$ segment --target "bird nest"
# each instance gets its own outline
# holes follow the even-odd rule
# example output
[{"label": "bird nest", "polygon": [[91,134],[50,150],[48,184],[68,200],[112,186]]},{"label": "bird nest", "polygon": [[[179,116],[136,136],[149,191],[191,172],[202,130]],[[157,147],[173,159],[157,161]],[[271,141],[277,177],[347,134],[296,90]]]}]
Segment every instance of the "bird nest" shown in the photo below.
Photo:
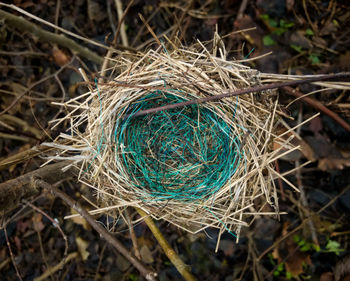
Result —
[{"label": "bird nest", "polygon": [[[274,180],[278,175],[273,166],[279,154],[272,146],[276,121],[277,97],[272,91],[256,94],[248,94],[200,104],[196,103],[179,107],[169,105],[221,94],[261,84],[259,72],[245,65],[243,61],[227,61],[225,47],[217,40],[213,40],[214,49],[209,52],[201,42],[190,48],[175,48],[171,52],[162,47],[139,55],[124,54],[112,60],[119,74],[108,82],[96,82],[88,92],[63,104],[69,111],[65,117],[54,121],[58,123],[68,121],[71,126],[68,134],[61,134],[59,138],[69,140],[69,145],[54,145],[61,149],[59,158],[72,159],[80,169],[79,180],[89,186],[96,192],[98,208],[90,213],[112,213],[130,206],[142,209],[155,219],[162,219],[193,233],[212,227],[228,232],[237,237],[242,226],[247,226],[256,215],[262,214],[262,210],[267,203],[275,209],[270,215],[279,211]],[[170,108],[142,115],[145,110],[165,105]]]}]

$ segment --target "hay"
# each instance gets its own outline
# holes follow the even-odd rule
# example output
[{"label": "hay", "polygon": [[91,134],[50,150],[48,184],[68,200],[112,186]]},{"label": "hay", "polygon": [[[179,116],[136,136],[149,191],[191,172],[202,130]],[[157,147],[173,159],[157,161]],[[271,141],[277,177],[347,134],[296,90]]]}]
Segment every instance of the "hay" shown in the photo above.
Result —
[{"label": "hay", "polygon": [[[71,145],[50,144],[62,150],[55,158],[69,158],[80,168],[79,180],[87,184],[96,192],[98,208],[90,213],[112,213],[128,206],[138,207],[156,219],[163,219],[194,234],[211,226],[220,229],[220,236],[225,230],[238,238],[242,227],[248,225],[256,215],[264,214],[263,209],[266,203],[274,208],[273,214],[278,214],[278,200],[274,180],[279,176],[273,165],[279,154],[280,150],[273,150],[272,142],[279,138],[274,133],[278,115],[278,96],[271,91],[223,99],[219,101],[179,108],[138,117],[132,115],[140,110],[166,104],[214,95],[238,89],[261,84],[260,73],[238,61],[227,61],[225,47],[221,44],[210,53],[200,42],[196,46],[168,51],[163,47],[137,55],[126,54],[113,59],[120,73],[109,82],[99,83],[89,92],[63,104],[70,112],[64,117],[53,122],[57,124],[68,120],[71,126],[69,134],[61,134],[60,138],[69,140]],[[296,149],[288,146],[290,139],[280,138],[281,148]],[[214,40],[214,47],[220,41]]]}]

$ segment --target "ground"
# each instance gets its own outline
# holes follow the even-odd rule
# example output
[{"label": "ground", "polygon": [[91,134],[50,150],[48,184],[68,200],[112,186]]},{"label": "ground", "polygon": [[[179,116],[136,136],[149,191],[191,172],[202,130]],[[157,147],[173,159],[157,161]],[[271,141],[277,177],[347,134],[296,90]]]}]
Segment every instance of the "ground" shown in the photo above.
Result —
[{"label": "ground", "polygon": [[[222,235],[219,251],[215,253],[217,231],[212,229],[194,236],[164,222],[156,222],[167,240],[199,280],[320,280],[331,280],[337,262],[346,261],[350,238],[350,129],[349,92],[331,89],[311,96],[326,107],[317,117],[300,128],[302,152],[285,157],[276,163],[276,167],[282,172],[292,169],[312,158],[313,162],[286,177],[302,191],[296,192],[283,182],[277,182],[281,215],[279,219],[274,217],[260,217],[242,233],[238,245],[229,234]],[[165,33],[171,40],[177,35],[185,46],[198,40],[204,41],[212,39],[215,29],[223,36],[238,30],[255,27],[254,30],[228,35],[223,39],[231,59],[253,58],[271,52],[273,53],[247,65],[264,72],[301,75],[333,73],[350,70],[350,7],[348,1],[305,0],[195,1],[136,1],[132,3],[124,19],[125,24],[115,45],[117,49],[125,45],[125,35],[130,51],[152,47],[152,36],[138,15],[140,12],[158,37]],[[24,30],[0,17],[0,161],[56,137],[69,123],[51,130],[49,121],[61,115],[61,109],[52,103],[73,98],[85,91],[78,68],[83,68],[89,77],[95,77],[101,66],[97,61],[33,32]],[[136,269],[121,255],[111,247],[82,219],[65,220],[64,216],[73,212],[63,201],[45,193],[20,204],[19,208],[8,213],[1,218],[0,245],[0,280],[32,280],[62,261],[67,236],[69,260],[65,260],[65,266],[47,279],[56,280],[143,280]],[[116,1],[79,0],[75,1],[27,1],[15,0],[12,7],[1,5],[0,9],[27,19],[44,30],[55,32],[54,28],[22,13],[16,7],[71,32],[106,45],[113,45],[113,37],[118,28]],[[157,272],[160,280],[181,280],[181,276],[167,258],[145,223],[140,222],[134,228],[142,261]],[[288,89],[279,89],[280,107],[291,117],[284,120],[291,126],[316,114],[321,108],[300,99],[290,104],[295,98]],[[33,157],[0,170],[0,183],[38,168],[43,161],[40,157]],[[97,219],[114,232],[116,237],[128,248],[133,248],[128,228],[122,220],[111,226],[107,216],[102,216]],[[86,206],[83,196],[90,196],[88,188],[72,179],[61,184],[65,192]],[[75,42],[102,57],[106,55],[106,49],[74,37]],[[302,94],[317,90],[317,86],[304,85],[297,88]],[[137,219],[138,215],[130,209],[130,217]],[[121,1],[123,11],[130,1]],[[61,232],[52,221],[59,221]],[[6,243],[4,224],[9,244]]]}]

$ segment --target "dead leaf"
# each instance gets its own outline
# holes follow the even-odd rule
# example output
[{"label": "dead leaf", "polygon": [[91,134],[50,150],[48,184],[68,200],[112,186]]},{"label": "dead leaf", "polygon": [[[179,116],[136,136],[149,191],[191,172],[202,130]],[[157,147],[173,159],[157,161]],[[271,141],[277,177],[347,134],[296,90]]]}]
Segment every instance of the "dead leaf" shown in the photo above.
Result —
[{"label": "dead leaf", "polygon": [[309,128],[315,135],[320,133],[323,129],[323,124],[322,120],[320,116],[318,116],[314,118],[309,122]]},{"label": "dead leaf", "polygon": [[57,64],[60,66],[64,66],[65,64],[69,63],[70,59],[64,52],[56,47],[54,47],[52,51],[52,55],[55,62]]},{"label": "dead leaf", "polygon": [[99,2],[93,0],[89,0],[87,1],[88,7],[88,15],[90,20],[99,22],[100,21],[106,18],[106,14],[104,10],[102,10],[100,5]]},{"label": "dead leaf", "polygon": [[[263,35],[260,29],[256,28],[256,29],[244,32],[241,34],[250,44],[258,46],[257,50],[258,49],[262,46],[262,39]],[[241,30],[258,26],[254,21],[249,15],[242,15],[244,16],[240,19],[234,22],[234,25],[237,30]],[[238,35],[231,35],[236,37]]]},{"label": "dead leaf", "polygon": [[42,222],[42,214],[38,213],[36,213],[32,218],[33,223],[33,227],[35,231],[40,232],[45,228],[45,226]]},{"label": "dead leaf", "polygon": [[292,11],[294,7],[295,1],[293,0],[286,0],[286,7],[287,11]]},{"label": "dead leaf", "polygon": [[154,262],[154,257],[153,259],[152,253],[149,248],[148,246],[144,245],[143,245],[140,250],[140,254],[143,262],[147,263],[145,264],[150,264]]},{"label": "dead leaf", "polygon": [[294,244],[295,245],[289,245],[291,246],[290,251],[291,254],[293,250],[295,253],[290,256],[285,262],[286,271],[290,272],[293,277],[295,276],[295,277],[303,273],[304,271],[304,264],[311,265],[311,260],[310,255],[306,254],[307,253],[299,251],[298,249],[295,251],[295,249],[298,246]]},{"label": "dead leaf", "polygon": [[[282,137],[282,139],[275,139],[273,143],[273,150],[275,151],[279,149],[280,149],[280,153],[278,154],[282,154],[286,152],[293,147],[295,147],[300,146],[300,150],[295,150],[287,154],[283,155],[280,159],[282,160],[289,161],[293,161],[300,160],[303,156],[309,160],[310,161],[316,161],[315,153],[314,152],[311,146],[306,142],[296,137],[295,137],[288,143],[291,145],[289,148],[285,147],[281,148],[283,142],[290,138],[293,134],[294,133],[290,132]],[[278,131],[278,135],[283,133],[287,130],[286,129],[282,129]]]},{"label": "dead leaf", "polygon": [[[76,217],[73,217],[72,220],[74,223],[81,225],[85,230],[91,230],[91,226],[90,225],[83,217],[79,216]],[[71,209],[71,213],[74,214],[78,214],[72,207]]]},{"label": "dead leaf", "polygon": [[319,160],[318,164],[318,168],[323,171],[336,170],[341,170],[345,168],[346,167],[350,167],[350,158],[335,158],[329,157],[327,158],[323,158]]},{"label": "dead leaf", "polygon": [[20,251],[21,253],[21,240],[18,236],[14,236],[14,240],[16,247],[19,253]]},{"label": "dead leaf", "polygon": [[[275,259],[277,259],[279,263],[284,262],[285,264],[286,271],[290,272],[292,276],[296,277],[304,272],[304,264],[311,265],[311,260],[310,256],[305,252],[301,252],[298,245],[294,241],[293,236],[289,236],[286,240],[281,243],[278,248],[279,249],[275,248],[272,254]],[[283,236],[288,233],[288,229],[289,223],[284,223],[282,231]]]},{"label": "dead leaf", "polygon": [[30,221],[29,219],[27,220],[21,220],[17,221],[16,227],[17,231],[21,232],[19,233],[24,233],[30,225]]},{"label": "dead leaf", "polygon": [[326,273],[322,273],[322,275],[320,277],[320,281],[334,281],[334,277],[332,272],[324,272]]},{"label": "dead leaf", "polygon": [[88,244],[88,242],[79,237],[76,237],[76,242],[78,250],[83,261],[86,261],[88,258],[90,254],[87,250]]}]

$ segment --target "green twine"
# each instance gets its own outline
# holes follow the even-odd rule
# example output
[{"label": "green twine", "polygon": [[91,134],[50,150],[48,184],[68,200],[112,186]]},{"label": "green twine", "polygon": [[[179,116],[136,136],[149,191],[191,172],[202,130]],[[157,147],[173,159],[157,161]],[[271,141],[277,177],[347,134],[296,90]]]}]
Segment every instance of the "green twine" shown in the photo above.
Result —
[{"label": "green twine", "polygon": [[120,161],[124,164],[126,172],[134,186],[143,196],[142,200],[165,200],[194,201],[208,198],[226,184],[236,171],[244,154],[241,150],[241,145],[236,132],[225,121],[212,111],[200,105],[193,105],[133,118],[132,115],[141,110],[168,104],[181,102],[185,100],[175,94],[181,92],[175,89],[173,93],[157,90],[146,95],[128,107],[126,114],[132,114],[124,120],[122,115],[118,115],[114,131],[114,141],[118,147],[122,147],[121,154],[116,152],[116,157],[121,157]]}]

